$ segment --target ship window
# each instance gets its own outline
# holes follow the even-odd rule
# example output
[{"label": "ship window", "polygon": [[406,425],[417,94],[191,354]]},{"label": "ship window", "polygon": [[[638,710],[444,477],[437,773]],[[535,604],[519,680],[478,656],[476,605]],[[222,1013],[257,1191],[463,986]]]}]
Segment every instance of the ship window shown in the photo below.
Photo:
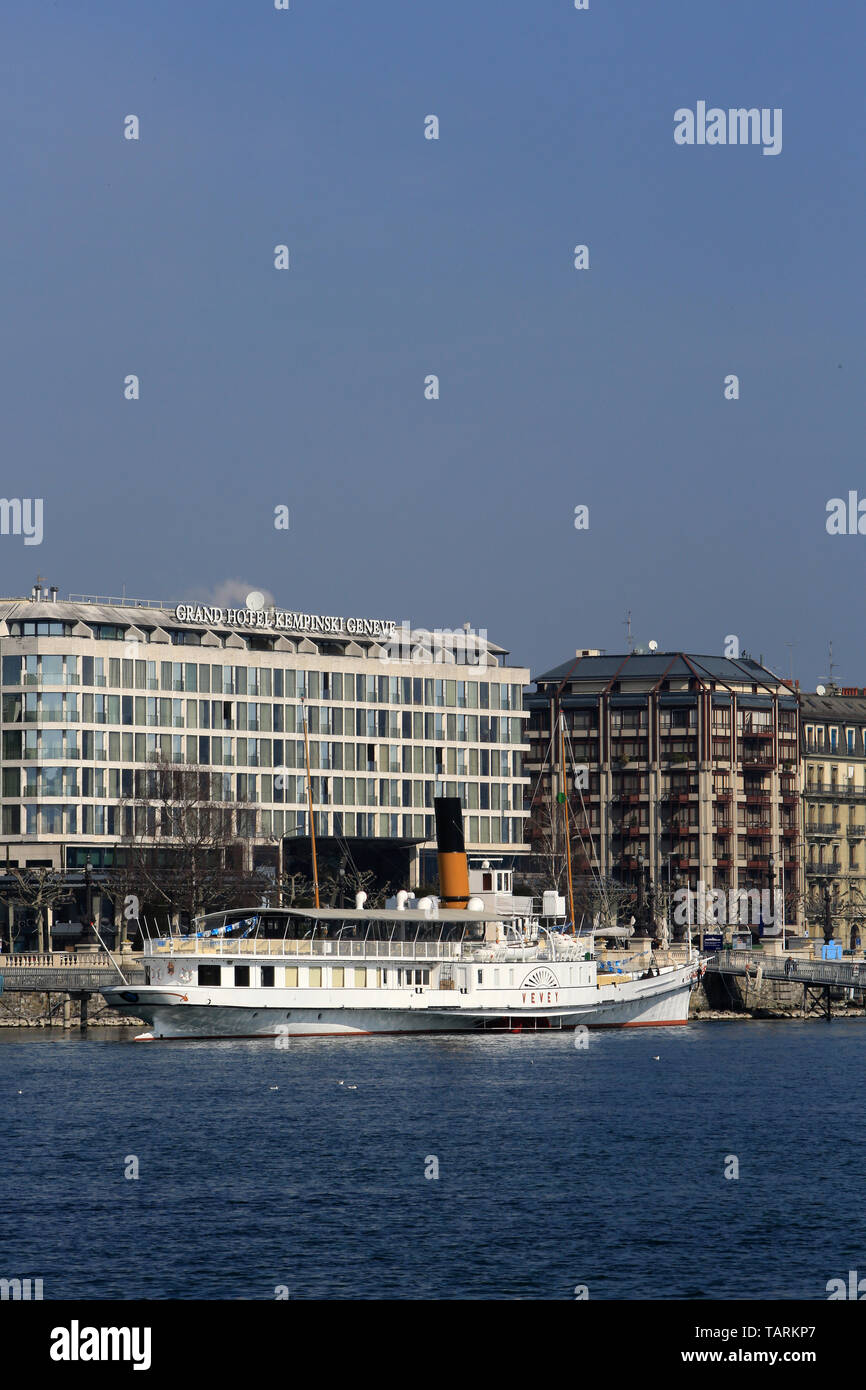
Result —
[{"label": "ship window", "polygon": [[339,988],[344,987],[345,975],[345,971],[344,967],[332,967],[332,987]]},{"label": "ship window", "polygon": [[354,973],[354,981],[356,989],[366,987],[367,979],[367,973],[366,968],[355,968]]},{"label": "ship window", "polygon": [[317,988],[322,986],[322,967],[309,967],[309,986],[312,988]]},{"label": "ship window", "polygon": [[221,982],[221,967],[218,965],[209,965],[201,964],[198,969],[198,984],[202,986],[219,986]]},{"label": "ship window", "polygon": [[382,975],[382,980],[383,986],[388,986],[388,970],[383,968]]},{"label": "ship window", "polygon": [[249,986],[250,982],[250,966],[234,966],[234,982],[235,986]]},{"label": "ship window", "polygon": [[480,985],[483,981],[483,972],[480,968],[477,972],[477,981]]},{"label": "ship window", "polygon": [[296,988],[298,984],[298,966],[287,966],[285,970],[285,988]]},{"label": "ship window", "polygon": [[263,966],[261,969],[261,987],[274,987],[275,971],[273,966]]}]

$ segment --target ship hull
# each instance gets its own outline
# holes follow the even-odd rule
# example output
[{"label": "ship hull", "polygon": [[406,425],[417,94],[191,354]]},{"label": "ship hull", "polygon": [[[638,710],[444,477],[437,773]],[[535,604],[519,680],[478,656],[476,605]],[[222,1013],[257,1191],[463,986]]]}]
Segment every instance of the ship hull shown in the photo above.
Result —
[{"label": "ship hull", "polygon": [[353,1004],[331,1006],[323,999],[318,1007],[306,1007],[297,1000],[249,1002],[215,1001],[212,992],[187,987],[187,991],[149,987],[130,989],[116,987],[103,991],[107,1003],[115,1010],[147,1021],[152,1031],[142,1036],[148,1040],[240,1038],[272,1038],[278,1041],[296,1037],[540,1031],[569,1029],[670,1026],[688,1023],[692,971],[685,967],[650,979],[603,983],[600,988],[581,992],[584,997],[549,1008],[497,1007],[447,1006],[424,995],[416,995],[412,1007],[363,1008]]}]

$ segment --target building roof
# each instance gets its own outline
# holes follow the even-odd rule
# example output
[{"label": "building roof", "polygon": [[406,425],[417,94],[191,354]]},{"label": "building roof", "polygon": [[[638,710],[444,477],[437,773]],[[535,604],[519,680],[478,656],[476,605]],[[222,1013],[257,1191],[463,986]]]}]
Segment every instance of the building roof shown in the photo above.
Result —
[{"label": "building roof", "polygon": [[[396,623],[389,634],[387,630],[373,634],[344,628],[342,619],[333,618],[334,630],[318,630],[295,620],[304,617],[291,611],[277,609],[287,620],[280,627],[235,624],[227,615],[245,608],[243,604],[212,606],[180,600],[173,602],[77,595],[62,599],[58,595],[55,600],[40,596],[0,597],[0,637],[8,635],[7,624],[24,621],[113,626],[136,629],[145,634],[157,630],[157,641],[170,642],[170,631],[209,633],[223,646],[226,639],[251,636],[304,642],[298,654],[313,655],[324,645],[323,655],[379,656],[384,647],[394,646],[395,659],[419,676],[427,662],[410,660],[410,651],[425,649],[450,651],[453,632],[456,661],[447,656],[443,664],[483,672],[484,666],[474,658],[481,638],[492,668],[523,671],[526,667],[509,667],[503,659],[510,655],[509,650],[491,641],[484,632],[469,634],[464,661],[463,629],[413,627]],[[186,605],[196,616],[178,617],[175,610]]]},{"label": "building roof", "polygon": [[756,661],[746,656],[736,659],[713,655],[655,651],[646,653],[632,653],[574,658],[533,678],[537,682],[542,683],[614,680],[627,681],[634,680],[646,682],[663,678],[690,679],[696,676],[709,682],[719,681],[734,685],[761,683],[774,687],[786,688],[783,680]]},{"label": "building roof", "polygon": [[866,696],[819,695],[808,693],[801,695],[800,704],[801,714],[804,719],[826,720],[828,722],[866,722]]}]

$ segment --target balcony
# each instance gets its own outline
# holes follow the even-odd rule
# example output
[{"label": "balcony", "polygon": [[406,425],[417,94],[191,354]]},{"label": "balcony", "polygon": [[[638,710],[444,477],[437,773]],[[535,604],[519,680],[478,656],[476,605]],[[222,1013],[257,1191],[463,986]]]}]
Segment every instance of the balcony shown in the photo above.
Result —
[{"label": "balcony", "polygon": [[715,792],[715,798],[718,803],[731,803],[733,794],[730,789],[723,789],[725,790]]},{"label": "balcony", "polygon": [[716,860],[716,866],[719,868],[732,869],[734,863],[733,859],[718,857]]},{"label": "balcony", "polygon": [[806,874],[818,877],[834,876],[841,872],[841,865],[837,864],[815,864],[809,863],[806,867]]},{"label": "balcony", "polygon": [[856,824],[847,826],[847,835],[849,839],[862,838],[866,835],[866,827],[862,824]]},{"label": "balcony", "polygon": [[866,800],[866,788],[852,788],[829,784],[820,783],[818,784],[808,784],[805,789],[804,796],[819,798],[830,798],[834,800]]},{"label": "balcony", "polygon": [[749,739],[772,739],[774,735],[772,727],[760,727],[748,728],[743,729],[741,737]]},{"label": "balcony", "polygon": [[744,769],[763,769],[770,770],[775,767],[775,760],[769,752],[759,752],[752,754],[744,753],[741,762]]},{"label": "balcony", "polygon": [[745,828],[745,833],[749,836],[768,836],[771,830],[771,824],[767,819],[760,821],[750,821]]},{"label": "balcony", "polygon": [[840,825],[837,823],[824,823],[815,825],[811,824],[806,827],[807,838],[823,839],[832,838],[838,836],[840,832]]},{"label": "balcony", "polygon": [[783,826],[781,832],[783,837],[789,839],[796,839],[798,836],[798,828],[795,826]]},{"label": "balcony", "polygon": [[769,805],[771,801],[770,793],[763,791],[750,791],[746,790],[746,806],[762,806]]}]

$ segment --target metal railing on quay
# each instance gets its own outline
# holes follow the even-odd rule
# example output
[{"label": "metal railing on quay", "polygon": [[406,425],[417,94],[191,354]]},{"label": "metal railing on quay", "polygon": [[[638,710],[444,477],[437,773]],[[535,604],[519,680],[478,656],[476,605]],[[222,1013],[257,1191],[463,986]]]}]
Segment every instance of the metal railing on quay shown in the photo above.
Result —
[{"label": "metal railing on quay", "polygon": [[[0,979],[3,991],[60,992],[86,992],[97,991],[104,987],[123,984],[121,977],[116,971],[107,968],[83,969],[36,967],[15,968],[0,968]],[[142,984],[146,981],[143,969],[124,971],[125,982],[131,985]]]},{"label": "metal railing on quay", "polygon": [[[48,968],[57,970],[104,968],[113,969],[113,957],[103,952],[88,953],[84,962],[81,955],[69,952],[27,952],[23,953],[0,954],[0,971],[7,971],[11,969]],[[123,959],[118,956],[119,963]]]},{"label": "metal railing on quay", "polygon": [[866,988],[866,960],[858,962],[830,961],[789,957],[782,955],[769,955],[762,951],[734,950],[723,950],[715,953],[708,963],[708,969],[712,971],[738,973],[755,972],[760,965],[765,978],[785,979],[809,983],[835,984],[843,987]]}]

